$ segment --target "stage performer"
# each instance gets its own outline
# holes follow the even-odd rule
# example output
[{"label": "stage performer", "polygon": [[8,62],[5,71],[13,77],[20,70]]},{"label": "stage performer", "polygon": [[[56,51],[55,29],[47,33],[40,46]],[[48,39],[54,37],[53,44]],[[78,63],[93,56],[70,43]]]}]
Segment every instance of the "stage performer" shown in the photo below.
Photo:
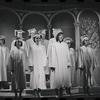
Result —
[{"label": "stage performer", "polygon": [[58,42],[53,43],[50,50],[50,56],[49,58],[51,62],[50,61],[49,65],[54,71],[54,87],[56,91],[57,96],[58,96],[62,97],[63,93],[63,88],[65,88],[67,93],[67,94],[71,94],[70,88],[71,86],[70,72],[71,62],[69,48],[67,44],[63,42],[64,36],[63,38],[63,34],[62,32],[58,32],[57,36],[56,37],[56,41]]},{"label": "stage performer", "polygon": [[[57,28],[53,28],[52,30],[54,31],[52,33],[54,37],[49,40],[48,48],[47,53],[48,64],[48,66],[51,61],[49,60],[51,60],[50,57],[50,50],[53,43],[57,42],[56,39],[57,34],[60,32],[62,32],[62,30]],[[50,71],[49,69],[50,73],[50,88],[53,89],[54,89],[54,79],[55,81],[54,76],[54,70],[51,65],[50,67],[49,65],[49,67]]]},{"label": "stage performer", "polygon": [[27,51],[27,55],[28,57],[29,49],[29,45],[33,44],[34,41],[33,40],[34,35],[37,33],[37,30],[34,28],[28,30],[29,35],[29,39],[27,40],[26,41]]},{"label": "stage performer", "polygon": [[[71,84],[72,84],[72,86],[77,86],[77,82],[78,80],[77,79],[78,76],[77,76],[77,70],[76,70],[77,68],[76,68],[76,64],[75,64],[76,63],[76,59],[75,59],[75,51],[72,46],[73,41],[72,38],[68,37],[64,39],[64,42],[66,42],[68,44],[69,50],[70,51],[71,64],[72,64],[72,67],[70,69],[71,70]],[[80,75],[78,74],[78,75]]]},{"label": "stage performer", "polygon": [[[46,56],[47,54],[48,44],[50,42],[46,39],[46,35],[47,29],[44,29],[37,31],[42,35],[41,44],[45,47],[46,51]],[[49,81],[49,76],[48,78],[49,74],[49,70],[48,63],[47,63],[46,67],[47,66],[45,70],[46,80],[47,81]]]},{"label": "stage performer", "polygon": [[82,46],[80,47],[79,54],[79,63],[78,67],[80,68],[80,76],[81,82],[80,80],[82,87],[83,85],[84,93],[90,95],[89,91],[89,87],[92,86],[93,86],[94,82],[94,78],[93,75],[94,69],[98,66],[97,63],[96,57],[94,51],[89,45],[89,40],[88,36],[82,36],[81,38],[82,42]]},{"label": "stage performer", "polygon": [[[34,35],[33,42],[32,43],[34,44],[30,45],[30,46],[28,58],[29,58],[29,65],[28,65],[31,71],[30,83],[30,87],[32,90],[33,88],[35,92],[38,97],[42,96],[41,95],[41,89],[46,89],[46,85],[45,74],[45,69],[47,60],[45,47],[42,45],[41,44],[41,35],[38,33]],[[34,43],[35,41],[35,45]]]},{"label": "stage performer", "polygon": [[22,95],[23,89],[27,88],[26,87],[26,81],[25,70],[27,66],[27,61],[26,57],[27,55],[26,50],[25,50],[22,48],[21,47],[23,46],[23,42],[19,40],[16,40],[14,43],[14,47],[15,48],[11,49],[9,58],[8,63],[8,67],[11,72],[12,78],[12,89],[15,93],[15,97],[17,97],[17,92],[20,91],[19,96],[20,98]]},{"label": "stage performer", "polygon": [[2,35],[0,35],[0,88],[7,88],[8,87],[7,84],[7,65],[6,67],[7,63],[9,54],[9,49],[6,45],[5,47],[5,39],[6,37]]}]

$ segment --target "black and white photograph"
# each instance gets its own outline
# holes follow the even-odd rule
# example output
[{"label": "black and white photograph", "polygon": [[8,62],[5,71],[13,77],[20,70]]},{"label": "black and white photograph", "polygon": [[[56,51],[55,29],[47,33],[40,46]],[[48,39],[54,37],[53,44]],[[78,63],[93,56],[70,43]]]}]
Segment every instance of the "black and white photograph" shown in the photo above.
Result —
[{"label": "black and white photograph", "polygon": [[0,100],[99,100],[100,98],[100,0],[0,0]]}]

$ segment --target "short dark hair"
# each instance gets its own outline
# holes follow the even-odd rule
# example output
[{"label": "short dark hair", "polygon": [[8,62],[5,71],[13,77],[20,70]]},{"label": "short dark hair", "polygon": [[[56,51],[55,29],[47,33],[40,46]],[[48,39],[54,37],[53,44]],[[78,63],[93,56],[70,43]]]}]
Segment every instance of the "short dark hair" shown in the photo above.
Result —
[{"label": "short dark hair", "polygon": [[59,32],[56,37],[56,38],[57,43],[59,39],[59,35],[63,34],[63,32]]},{"label": "short dark hair", "polygon": [[[33,41],[36,42],[35,39],[37,37],[33,37]],[[40,35],[40,39],[42,39],[42,35]]]},{"label": "short dark hair", "polygon": [[3,43],[4,45],[5,43],[5,39],[2,39]]},{"label": "short dark hair", "polygon": [[19,41],[15,41],[15,47],[17,43],[18,42],[20,42],[22,47],[23,44],[22,41],[17,40]]}]

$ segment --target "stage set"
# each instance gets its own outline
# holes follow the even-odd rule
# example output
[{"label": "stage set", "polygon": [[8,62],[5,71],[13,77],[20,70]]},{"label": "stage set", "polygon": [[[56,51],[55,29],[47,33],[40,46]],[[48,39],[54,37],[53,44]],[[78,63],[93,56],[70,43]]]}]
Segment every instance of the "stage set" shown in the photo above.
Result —
[{"label": "stage set", "polygon": [[71,87],[71,91],[72,95],[66,95],[65,90],[65,88],[63,92],[63,97],[59,98],[55,96],[56,94],[54,89],[50,89],[50,75],[46,73],[46,85],[47,89],[43,90],[42,89],[41,95],[42,95],[39,99],[38,97],[34,95],[34,90],[30,89],[30,71],[26,71],[26,81],[27,88],[25,89],[24,90],[22,94],[22,98],[15,98],[15,94],[11,91],[11,74],[7,69],[7,77],[8,83],[5,83],[5,89],[0,88],[0,100],[27,100],[33,100],[37,99],[42,100],[69,100],[99,100],[100,98],[100,2],[96,2],[93,0],[86,0],[82,2],[78,2],[77,0],[48,0],[48,2],[40,0],[31,0],[29,3],[28,1],[24,2],[23,0],[12,0],[12,2],[8,2],[5,0],[0,0],[0,35],[2,35],[6,36],[5,43],[6,41],[6,46],[10,48],[12,40],[14,37],[14,30],[18,30],[21,29],[25,31],[26,32],[22,35],[25,41],[30,38],[29,37],[27,29],[36,28],[37,30],[46,29],[47,29],[46,34],[46,39],[48,40],[53,37],[52,32],[52,28],[61,28],[64,34],[64,37],[69,37],[73,39],[73,43],[72,46],[76,52],[76,56],[77,54],[78,48],[81,46],[80,37],[84,35],[88,35],[90,38],[93,45],[90,45],[95,49],[97,60],[98,58],[99,67],[95,68],[94,73],[95,81],[95,85],[91,87],[90,86],[89,92],[90,90],[91,95],[88,95],[84,94],[83,89],[81,86],[75,86]]}]

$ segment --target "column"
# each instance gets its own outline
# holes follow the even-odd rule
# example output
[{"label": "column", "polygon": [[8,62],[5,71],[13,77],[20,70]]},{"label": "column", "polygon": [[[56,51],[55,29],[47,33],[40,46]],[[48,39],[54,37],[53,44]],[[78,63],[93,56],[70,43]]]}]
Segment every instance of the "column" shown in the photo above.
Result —
[{"label": "column", "polygon": [[49,36],[49,40],[51,37],[51,25],[47,25]]},{"label": "column", "polygon": [[75,30],[75,41],[76,45],[75,50],[76,48],[75,52],[76,50],[75,54],[76,58],[75,56],[76,60],[76,64],[77,72],[77,79],[76,77],[77,85],[80,86],[81,84],[80,74],[81,75],[79,68],[78,68],[80,63],[79,62],[79,58],[80,50],[79,52],[80,42],[80,29],[79,31],[80,23],[79,22],[75,22],[74,24]]},{"label": "column", "polygon": [[76,50],[80,47],[80,29],[79,31],[80,23],[79,22],[75,22],[74,24],[75,30],[75,38],[76,48],[75,46]]}]

